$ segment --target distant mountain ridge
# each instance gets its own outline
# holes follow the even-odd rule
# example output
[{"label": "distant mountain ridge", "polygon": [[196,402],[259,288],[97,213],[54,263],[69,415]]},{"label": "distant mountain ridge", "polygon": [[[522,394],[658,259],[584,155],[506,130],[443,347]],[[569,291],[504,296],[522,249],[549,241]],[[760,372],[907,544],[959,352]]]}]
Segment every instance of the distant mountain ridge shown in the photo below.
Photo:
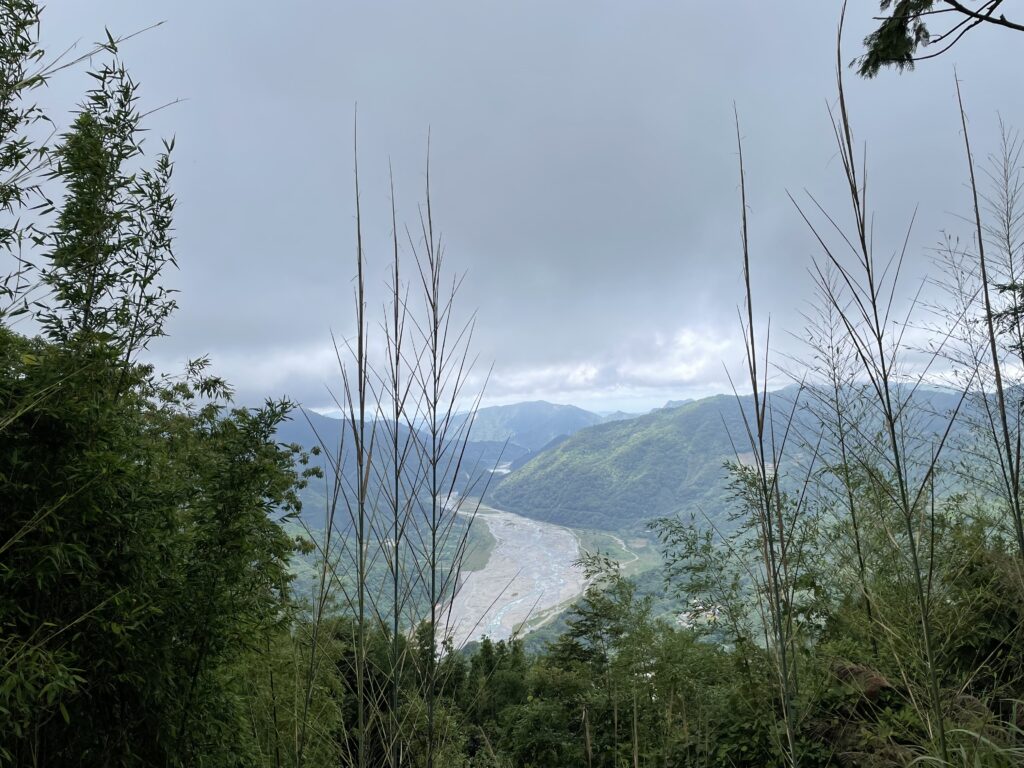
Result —
[{"label": "distant mountain ridge", "polygon": [[[497,474],[522,465],[538,452],[586,427],[601,423],[606,418],[574,406],[535,401],[478,409],[469,431],[469,441],[460,464],[460,475],[456,480],[456,488],[461,492],[480,493],[487,484],[490,471],[499,470]],[[279,427],[277,437],[281,442],[297,444],[307,449],[323,444],[333,453],[343,441],[345,446],[351,446],[350,426],[344,420],[310,411],[292,413],[292,418]],[[381,422],[367,424],[367,440],[374,439],[380,447],[391,441],[390,427]],[[311,511],[323,507],[325,500],[321,483],[312,483],[302,494]],[[463,437],[466,414],[457,414],[448,429],[449,435]],[[354,471],[351,449],[342,448],[346,475],[351,476]],[[403,425],[399,427],[400,441],[408,440],[411,434],[407,426]],[[325,467],[325,457],[321,456],[316,462]]]},{"label": "distant mountain ridge", "polygon": [[[613,414],[601,415],[576,407],[539,401],[484,408],[476,412],[456,489],[476,495],[487,487],[486,499],[499,508],[557,524],[625,532],[642,530],[652,518],[683,513],[703,514],[723,525],[734,507],[729,494],[726,463],[747,452],[742,412],[753,413],[750,396],[718,395],[697,400],[673,401],[644,415]],[[318,434],[331,446],[336,446],[346,426],[343,421],[311,413],[297,415],[279,429],[279,440],[312,447]],[[924,415],[917,427],[925,434],[939,435],[946,424],[942,415],[957,406],[958,393],[921,387],[913,396]],[[798,391],[794,386],[773,394],[779,413],[789,412],[785,402]],[[808,434],[817,434],[821,427],[801,408],[799,427]],[[304,495],[313,508],[323,505],[324,499],[312,486]],[[958,427],[946,455],[956,455],[955,443],[971,437]],[[346,474],[353,470],[346,460]],[[462,425],[456,420],[453,432]]]},{"label": "distant mountain ridge", "polygon": [[713,493],[724,485],[724,461],[734,453],[727,433],[742,429],[742,420],[734,397],[722,395],[674,408],[658,409],[642,416],[600,424],[584,429],[533,457],[501,480],[490,492],[490,501],[501,508],[544,520],[572,526],[623,530],[660,515],[670,514],[683,506],[711,502]]},{"label": "distant mountain ridge", "polygon": [[[303,502],[303,517],[316,524],[328,502],[328,490],[332,478],[331,465],[341,447],[342,471],[349,489],[354,487],[356,468],[350,424],[344,420],[321,415],[311,411],[292,413],[291,419],[279,425],[276,436],[280,442],[298,445],[307,450],[317,447],[324,448],[320,456],[311,458],[311,463],[324,469],[327,479],[313,479],[300,495]],[[468,442],[463,451],[457,426],[452,426],[448,433],[454,437],[445,444],[441,466],[458,493],[480,494],[489,481],[491,472],[498,467],[530,453],[518,446],[496,441],[477,440]],[[392,423],[381,421],[368,421],[365,430],[365,440],[374,444],[375,468],[370,474],[370,483],[375,485],[392,474]],[[414,433],[405,425],[399,425],[398,432],[400,449],[406,456],[406,468],[410,477],[417,477],[423,474],[422,451],[407,446]],[[420,445],[429,445],[429,439],[420,435]]]},{"label": "distant mountain ridge", "polygon": [[680,400],[670,400],[666,402],[662,409],[666,409],[677,408],[695,401],[691,398],[687,398]]},{"label": "distant mountain ridge", "polygon": [[612,412],[603,412],[599,414],[602,418],[602,423],[617,421],[635,418],[643,414],[642,413],[632,412],[627,412],[619,410]]},{"label": "distant mountain ridge", "polygon": [[595,413],[570,405],[555,404],[544,401],[533,401],[514,404],[481,408],[475,413],[469,437],[474,441],[507,442],[529,451],[537,451],[558,437],[573,434],[581,429],[602,423],[606,419]]}]

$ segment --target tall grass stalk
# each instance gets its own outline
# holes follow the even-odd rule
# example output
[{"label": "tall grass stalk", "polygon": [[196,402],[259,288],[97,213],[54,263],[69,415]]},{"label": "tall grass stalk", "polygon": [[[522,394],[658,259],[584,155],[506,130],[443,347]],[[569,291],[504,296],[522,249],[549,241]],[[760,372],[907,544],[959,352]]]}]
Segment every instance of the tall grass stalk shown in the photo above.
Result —
[{"label": "tall grass stalk", "polygon": [[[453,277],[448,284],[444,267],[444,243],[435,232],[431,194],[428,150],[425,209],[421,214],[421,247],[417,248],[409,237],[416,259],[422,316],[413,315],[417,365],[414,370],[415,385],[421,394],[419,420],[423,425],[416,433],[416,448],[424,473],[423,493],[427,496],[422,509],[417,567],[429,601],[427,634],[431,648],[423,660],[425,668],[420,670],[427,710],[427,767],[433,768],[437,752],[447,736],[437,730],[437,701],[447,682],[438,665],[438,654],[450,637],[451,604],[458,590],[461,568],[476,510],[465,507],[464,496],[455,489],[466,468],[464,461],[470,433],[483,390],[474,398],[467,414],[456,418],[459,404],[463,402],[474,361],[469,354],[474,325],[473,316],[461,324],[455,316],[455,301],[462,279]],[[469,522],[460,532],[456,525],[461,512]]]},{"label": "tall grass stalk", "polygon": [[[959,79],[955,79],[957,102],[960,115],[972,202],[972,212],[975,231],[980,289],[983,302],[985,329],[991,360],[991,368],[996,400],[996,412],[998,427],[991,435],[999,457],[999,465],[1005,499],[1011,519],[1020,555],[1024,559],[1024,512],[1021,501],[1021,443],[1019,423],[1016,430],[1011,430],[1011,422],[1019,420],[1019,412],[1011,417],[1004,387],[1003,370],[992,297],[992,284],[986,250],[986,236],[965,109]],[[1015,250],[1015,199],[1012,187],[1012,166],[1009,160],[1003,166],[1003,186],[996,191],[1001,194],[1000,226],[995,231],[996,237],[1003,237],[1012,275]],[[1019,312],[1015,321],[1011,321],[1010,327],[1022,340]],[[1019,346],[1024,354],[1024,345]]]},{"label": "tall grass stalk", "polygon": [[[799,765],[796,707],[799,683],[792,607],[796,588],[796,574],[800,569],[799,519],[803,510],[803,492],[787,514],[779,479],[799,397],[799,393],[788,412],[778,418],[768,388],[768,353],[770,332],[765,333],[763,353],[757,335],[753,302],[746,176],[738,112],[735,123],[740,180],[742,268],[744,284],[744,304],[741,321],[744,337],[746,371],[753,401],[753,415],[749,415],[736,394],[746,433],[747,445],[754,459],[753,476],[754,498],[749,505],[763,563],[765,602],[767,606],[767,620],[762,623],[776,662],[785,736],[782,751],[788,764],[794,768]],[[740,484],[744,483],[740,458],[737,451],[737,469],[740,473]],[[780,421],[781,435],[776,432],[776,421]],[[803,488],[811,475],[809,467]]]},{"label": "tall grass stalk", "polygon": [[[961,395],[938,440],[921,455],[913,455],[909,446],[908,404],[948,340],[942,338],[922,369],[908,376],[900,359],[906,347],[902,336],[910,321],[906,320],[893,332],[896,292],[908,247],[910,230],[892,257],[880,266],[875,259],[867,203],[866,160],[859,171],[842,74],[842,20],[837,37],[836,71],[838,98],[838,115],[830,111],[853,220],[853,234],[848,234],[812,196],[810,201],[850,254],[852,265],[829,242],[823,230],[791,195],[793,201],[824,253],[824,264],[816,263],[817,272],[823,275],[827,265],[838,277],[837,284],[825,282],[822,287],[859,359],[885,434],[885,447],[878,449],[878,458],[891,474],[892,491],[889,499],[903,525],[902,543],[912,577],[926,674],[930,716],[925,718],[943,760],[949,760],[945,719],[931,615],[932,562],[928,555],[933,545],[934,528],[927,522],[940,457],[965,398]],[[869,473],[878,473],[870,457],[854,457]],[[878,478],[883,489],[891,486],[882,478]],[[919,303],[914,298],[909,311]],[[909,377],[910,385],[901,382]]]}]

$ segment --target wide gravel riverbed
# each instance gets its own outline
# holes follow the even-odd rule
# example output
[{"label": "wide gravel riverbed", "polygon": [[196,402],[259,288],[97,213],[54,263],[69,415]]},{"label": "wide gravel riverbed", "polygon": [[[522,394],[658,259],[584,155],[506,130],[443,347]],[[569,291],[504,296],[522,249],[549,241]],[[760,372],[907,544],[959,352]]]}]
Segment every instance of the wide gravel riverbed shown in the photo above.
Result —
[{"label": "wide gravel riverbed", "polygon": [[496,542],[484,569],[467,573],[451,607],[450,626],[455,648],[488,635],[494,641],[507,639],[525,622],[535,625],[552,616],[563,606],[584,592],[585,582],[582,572],[574,563],[580,556],[579,542],[575,534],[567,528],[534,520],[512,513],[487,508],[479,511],[473,525],[486,525]]}]

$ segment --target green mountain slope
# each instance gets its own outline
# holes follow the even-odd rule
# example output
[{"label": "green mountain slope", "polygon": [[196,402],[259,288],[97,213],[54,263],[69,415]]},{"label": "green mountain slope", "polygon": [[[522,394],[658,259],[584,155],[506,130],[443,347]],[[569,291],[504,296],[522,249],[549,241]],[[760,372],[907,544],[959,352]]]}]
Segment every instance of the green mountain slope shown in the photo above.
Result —
[{"label": "green mountain slope", "polygon": [[728,435],[742,436],[742,420],[735,397],[722,395],[629,419],[602,424],[578,432],[536,456],[503,479],[491,492],[493,503],[506,509],[561,524],[620,530],[641,526],[645,520],[699,505],[719,505],[723,497],[725,477],[723,462],[734,454]]},{"label": "green mountain slope", "polygon": [[[659,409],[635,418],[598,425],[580,431],[512,465],[513,470],[491,489],[488,500],[498,507],[543,520],[572,526],[620,531],[642,530],[652,518],[680,513],[704,513],[717,524],[726,525],[731,506],[725,462],[749,450],[740,406],[734,396],[721,395]],[[948,391],[921,388],[913,394],[913,409],[920,412],[911,425],[913,434],[929,436],[921,445],[927,450],[944,431],[948,414],[956,405],[960,396]],[[945,454],[950,461],[963,456],[959,449],[972,435],[961,423],[950,437]],[[824,433],[812,414],[801,406],[797,414],[797,429],[814,439]],[[797,388],[790,387],[773,395],[777,420],[784,420]],[[790,459],[807,460],[811,453],[792,437],[786,453]],[[868,414],[858,424],[865,434],[873,434],[881,427],[877,414]],[[739,398],[739,403],[751,415],[752,398]],[[805,393],[800,401],[806,405],[814,398]],[[781,424],[776,431],[781,440]],[[824,441],[819,450],[826,452]]]}]

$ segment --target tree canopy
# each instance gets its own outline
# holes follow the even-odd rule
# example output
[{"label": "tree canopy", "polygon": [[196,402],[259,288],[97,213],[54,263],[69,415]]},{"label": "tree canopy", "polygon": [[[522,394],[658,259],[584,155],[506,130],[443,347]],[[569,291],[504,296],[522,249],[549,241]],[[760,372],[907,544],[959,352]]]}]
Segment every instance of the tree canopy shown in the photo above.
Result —
[{"label": "tree canopy", "polygon": [[864,77],[873,77],[886,67],[894,67],[900,71],[914,68],[917,62],[937,57],[949,50],[973,30],[981,26],[998,27],[1009,30],[1024,31],[1024,18],[1010,19],[1002,12],[1003,0],[982,0],[978,2],[959,2],[955,0],[880,0],[881,17],[877,17],[878,27],[864,39],[866,51],[856,62],[858,72]]}]

